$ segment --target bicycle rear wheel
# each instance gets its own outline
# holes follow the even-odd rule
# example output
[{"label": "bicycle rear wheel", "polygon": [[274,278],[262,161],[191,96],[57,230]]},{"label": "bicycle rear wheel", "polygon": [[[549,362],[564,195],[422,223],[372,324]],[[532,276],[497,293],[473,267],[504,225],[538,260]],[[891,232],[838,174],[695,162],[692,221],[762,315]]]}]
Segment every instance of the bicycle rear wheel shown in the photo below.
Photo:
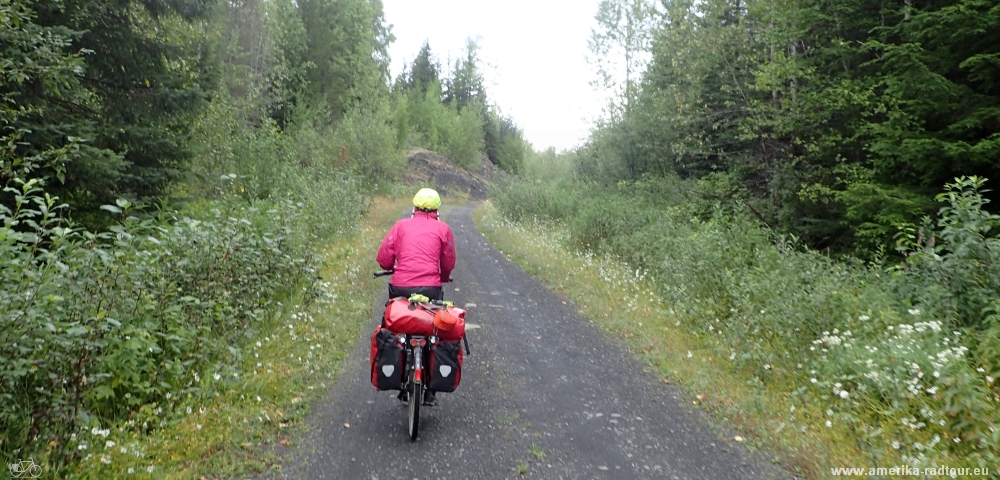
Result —
[{"label": "bicycle rear wheel", "polygon": [[419,421],[419,412],[422,401],[422,385],[415,382],[411,382],[409,400],[409,408],[408,431],[409,435],[412,440],[416,439],[418,435]]}]

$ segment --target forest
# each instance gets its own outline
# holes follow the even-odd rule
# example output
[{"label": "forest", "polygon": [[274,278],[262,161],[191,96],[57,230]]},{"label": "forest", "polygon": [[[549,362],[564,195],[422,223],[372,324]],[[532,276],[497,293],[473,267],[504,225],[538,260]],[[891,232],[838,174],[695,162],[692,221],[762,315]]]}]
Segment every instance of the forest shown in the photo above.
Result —
[{"label": "forest", "polygon": [[768,225],[795,236],[813,248],[873,257],[883,247],[892,245],[899,230],[921,226],[922,219],[938,209],[933,197],[960,175],[997,178],[1000,154],[1000,75],[997,4],[990,1],[872,1],[844,2],[804,1],[724,1],[605,2],[597,18],[605,28],[591,39],[593,52],[621,58],[626,78],[608,87],[616,92],[605,117],[579,155],[578,173],[606,184],[667,175],[705,180],[703,193],[748,202]]},{"label": "forest", "polygon": [[[727,366],[756,399],[741,407],[716,403],[718,411],[779,425],[779,429],[757,428],[769,445],[796,443],[800,449],[820,436],[823,454],[799,454],[805,475],[818,475],[815,459],[842,445],[874,464],[998,466],[1000,385],[1000,225],[994,185],[1000,170],[1000,3],[985,0],[765,1],[747,0],[601,0],[590,42],[599,87],[610,93],[608,104],[585,143],[574,150],[529,152],[521,180],[498,185],[491,200],[507,223],[495,223],[496,230],[539,231],[581,252],[580,264],[604,255],[636,274],[629,284],[646,277],[669,308],[663,330],[681,327],[692,349]],[[772,405],[782,405],[792,413],[780,416]],[[539,262],[536,272],[555,267]]]},{"label": "forest", "polygon": [[1000,448],[1000,229],[993,182],[1000,181],[1000,4],[990,0],[601,0],[590,44],[598,88],[610,97],[584,144],[570,150],[534,149],[517,123],[488,96],[477,43],[472,39],[454,63],[442,65],[427,43],[394,79],[387,48],[394,39],[379,0],[0,0],[0,338],[0,456],[6,464],[30,457],[57,478],[108,478],[134,470],[157,477],[146,450],[121,438],[153,438],[219,397],[262,402],[248,381],[256,357],[294,304],[319,296],[317,272],[336,264],[352,269],[346,246],[331,260],[319,252],[358,233],[359,223],[379,199],[413,194],[398,181],[410,147],[434,149],[471,171],[488,161],[501,169],[489,201],[514,231],[552,232],[569,250],[606,257],[654,283],[655,295],[670,303],[670,321],[743,376],[749,390],[792,400],[808,423],[849,431],[855,448],[875,463],[998,465]]},{"label": "forest", "polygon": [[126,468],[156,475],[136,442],[126,447],[120,435],[147,435],[176,424],[194,406],[239,390],[247,352],[289,307],[318,286],[317,272],[329,262],[319,254],[324,246],[351,236],[376,195],[393,195],[410,146],[440,150],[465,167],[479,167],[481,153],[504,170],[518,172],[526,149],[520,129],[486,97],[474,42],[446,73],[427,45],[398,78],[390,78],[387,48],[393,37],[379,0],[255,0],[224,2],[205,0],[0,0],[0,219],[0,455],[6,464],[30,458],[56,477],[122,475]]}]

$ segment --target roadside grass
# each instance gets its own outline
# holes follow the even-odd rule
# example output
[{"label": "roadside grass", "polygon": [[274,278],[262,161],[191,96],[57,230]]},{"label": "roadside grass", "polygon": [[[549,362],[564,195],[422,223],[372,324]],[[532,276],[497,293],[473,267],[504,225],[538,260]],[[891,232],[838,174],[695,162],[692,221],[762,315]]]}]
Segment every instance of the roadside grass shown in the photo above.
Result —
[{"label": "roadside grass", "polygon": [[542,448],[535,444],[532,444],[528,451],[531,456],[537,460],[542,460],[545,456],[545,452]]},{"label": "roadside grass", "polygon": [[697,333],[684,330],[682,326],[696,319],[684,318],[685,312],[675,311],[661,299],[652,280],[643,273],[614,259],[567,248],[568,235],[559,225],[542,223],[517,223],[504,220],[492,204],[486,202],[473,213],[477,228],[506,255],[550,287],[571,299],[580,313],[604,331],[623,338],[648,366],[657,370],[664,382],[681,386],[692,405],[709,412],[726,427],[737,430],[739,434],[720,433],[732,444],[742,443],[751,450],[766,449],[770,458],[796,474],[812,478],[824,478],[831,475],[830,467],[870,465],[871,459],[857,446],[857,435],[839,422],[827,427],[828,413],[823,406],[796,401],[794,392],[803,387],[790,378],[777,374],[765,387],[755,375],[737,368]]},{"label": "roadside grass", "polygon": [[281,448],[292,445],[311,406],[334,381],[340,370],[342,361],[360,336],[369,334],[364,329],[371,319],[372,300],[385,285],[370,278],[375,254],[383,235],[398,218],[405,201],[377,200],[353,237],[331,243],[325,249],[316,290],[304,287],[283,302],[283,309],[242,347],[243,376],[214,379],[222,385],[213,400],[202,404],[181,400],[182,417],[167,427],[145,434],[133,423],[112,428],[103,435],[104,454],[91,456],[80,465],[77,478],[98,479],[131,478],[183,479],[196,478],[225,478],[262,471],[271,467],[280,468],[278,454]]}]

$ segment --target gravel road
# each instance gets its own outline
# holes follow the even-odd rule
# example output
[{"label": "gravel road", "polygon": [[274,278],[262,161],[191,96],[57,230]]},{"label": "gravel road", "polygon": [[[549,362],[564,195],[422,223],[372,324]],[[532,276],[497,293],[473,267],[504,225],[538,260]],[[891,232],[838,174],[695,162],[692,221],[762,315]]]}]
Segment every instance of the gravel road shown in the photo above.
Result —
[{"label": "gravel road", "polygon": [[[731,479],[792,478],[760,453],[752,453],[683,400],[679,388],[664,384],[632,356],[621,342],[604,334],[577,314],[571,302],[551,291],[504,256],[475,229],[470,213],[475,205],[466,204],[442,211],[455,234],[459,259],[452,284],[446,286],[446,298],[468,308],[467,322],[481,327],[468,332],[472,355],[465,358],[461,387],[454,393],[438,394],[439,406],[421,408],[420,437],[412,442],[406,434],[406,409],[393,392],[376,392],[369,382],[369,338],[360,339],[340,377],[307,419],[307,429],[284,456],[283,466],[268,473],[272,478],[369,480],[538,478],[543,479]],[[373,306],[372,329],[383,304]]]}]

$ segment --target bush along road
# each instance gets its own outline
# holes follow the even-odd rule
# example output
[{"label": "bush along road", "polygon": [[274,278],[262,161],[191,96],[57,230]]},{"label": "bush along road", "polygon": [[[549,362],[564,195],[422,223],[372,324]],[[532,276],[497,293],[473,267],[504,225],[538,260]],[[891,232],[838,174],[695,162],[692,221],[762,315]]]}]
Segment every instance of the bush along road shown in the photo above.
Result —
[{"label": "bush along road", "polygon": [[[475,228],[471,215],[474,205],[464,204],[444,209],[442,217],[454,230],[459,257],[453,283],[446,286],[446,298],[468,309],[467,322],[479,326],[467,332],[472,354],[465,358],[461,385],[455,393],[438,394],[439,406],[422,408],[419,439],[411,441],[406,432],[406,409],[393,392],[375,392],[369,381],[369,338],[362,336],[345,362],[339,378],[306,420],[305,431],[282,453],[282,463],[263,475],[267,478],[358,479],[513,478],[651,478],[688,479],[790,478],[759,451],[754,453],[681,400],[683,393],[673,385],[666,385],[626,350],[622,343],[607,336],[577,314],[575,306],[518,267],[493,246]],[[371,327],[376,326],[385,295],[373,305]]]}]

